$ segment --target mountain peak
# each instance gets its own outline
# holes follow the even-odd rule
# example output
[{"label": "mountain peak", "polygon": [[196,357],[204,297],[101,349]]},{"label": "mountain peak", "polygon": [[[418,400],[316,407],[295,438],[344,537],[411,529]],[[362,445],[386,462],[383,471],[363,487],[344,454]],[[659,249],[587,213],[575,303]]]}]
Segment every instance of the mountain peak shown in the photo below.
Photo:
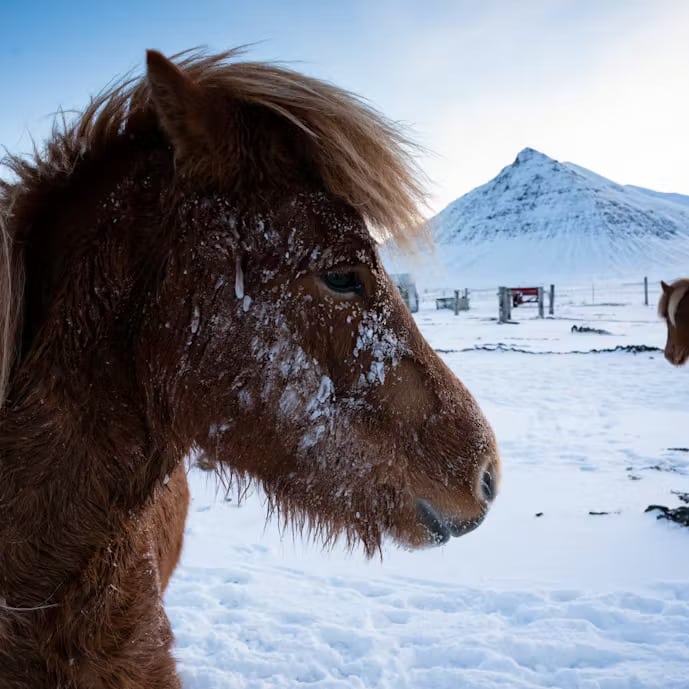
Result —
[{"label": "mountain peak", "polygon": [[536,280],[562,273],[595,275],[643,273],[689,262],[689,197],[659,193],[648,190],[620,185],[575,164],[559,162],[532,148],[526,148],[492,180],[456,200],[429,222],[438,245],[442,246],[450,268],[470,279],[473,274],[493,280],[516,273]]},{"label": "mountain peak", "polygon": [[551,162],[555,162],[553,159],[535,149],[528,147],[524,147],[518,154],[513,164],[518,165],[534,160]]}]

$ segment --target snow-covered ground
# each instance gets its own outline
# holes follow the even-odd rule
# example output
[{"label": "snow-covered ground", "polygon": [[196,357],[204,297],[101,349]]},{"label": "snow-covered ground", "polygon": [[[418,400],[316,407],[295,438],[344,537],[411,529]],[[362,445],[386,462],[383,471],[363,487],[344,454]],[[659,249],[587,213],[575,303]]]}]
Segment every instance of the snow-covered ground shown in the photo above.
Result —
[{"label": "snow-covered ground", "polygon": [[[434,309],[434,294],[425,294],[417,320],[424,334],[481,403],[499,438],[504,465],[501,493],[485,523],[478,530],[439,549],[411,553],[388,544],[382,560],[366,561],[360,552],[326,551],[281,532],[275,523],[266,524],[260,495],[254,492],[241,505],[224,499],[208,476],[195,470],[191,475],[193,497],[183,559],[165,598],[176,636],[176,653],[186,689],[264,689],[281,687],[415,689],[473,689],[551,687],[566,689],[687,689],[689,685],[689,530],[643,512],[648,504],[680,505],[672,490],[689,492],[689,369],[673,369],[658,352],[598,351],[633,345],[664,346],[664,327],[655,314],[656,288],[646,308],[640,284],[605,286],[558,288],[555,319],[538,320],[532,305],[513,311],[514,324],[498,325],[495,290],[473,292],[471,312],[459,314]],[[571,333],[574,324],[607,330],[609,336]]]}]

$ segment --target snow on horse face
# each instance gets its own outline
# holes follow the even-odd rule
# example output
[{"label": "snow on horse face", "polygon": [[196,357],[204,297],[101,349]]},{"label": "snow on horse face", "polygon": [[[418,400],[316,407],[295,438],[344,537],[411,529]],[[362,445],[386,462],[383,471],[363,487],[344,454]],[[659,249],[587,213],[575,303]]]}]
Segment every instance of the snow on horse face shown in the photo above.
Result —
[{"label": "snow on horse face", "polygon": [[665,319],[668,331],[665,352],[666,359],[671,363],[678,366],[685,364],[689,358],[689,279],[680,279],[669,285],[661,280],[662,293],[659,303],[658,311],[661,318]]},{"label": "snow on horse face", "polygon": [[177,65],[151,51],[146,79],[119,85],[97,98],[75,122],[56,132],[43,157],[7,159],[17,181],[0,185],[0,337],[0,602],[0,669],[13,687],[84,686],[177,686],[161,594],[179,558],[188,494],[182,460],[192,450],[237,481],[257,480],[281,517],[329,542],[341,536],[373,555],[386,535],[411,548],[440,543],[478,527],[495,495],[500,474],[495,438],[476,401],[425,341],[383,267],[369,226],[404,247],[422,236],[417,208],[422,196],[404,138],[394,126],[345,91],[271,64],[232,61],[236,54],[184,57]]},{"label": "snow on horse face", "polygon": [[[358,213],[320,191],[296,195],[289,194],[282,208],[235,222],[234,210],[223,209],[221,199],[204,206],[200,226],[214,226],[213,218],[223,218],[205,242],[206,248],[195,247],[184,289],[189,296],[190,325],[180,331],[185,370],[189,370],[189,415],[202,415],[206,436],[194,429],[194,439],[210,460],[260,480],[279,511],[300,521],[304,515],[326,537],[344,532],[349,539],[360,539],[370,552],[386,533],[407,545],[418,546],[467,531],[479,524],[494,494],[498,463],[491,431],[474,400],[423,339],[394,285],[382,266],[373,241]],[[217,250],[235,243],[228,229],[240,227],[245,238],[237,248]],[[195,224],[197,204],[192,204],[189,224]],[[176,277],[171,293],[177,296],[181,280]],[[176,296],[171,297],[170,311],[177,310]]]}]

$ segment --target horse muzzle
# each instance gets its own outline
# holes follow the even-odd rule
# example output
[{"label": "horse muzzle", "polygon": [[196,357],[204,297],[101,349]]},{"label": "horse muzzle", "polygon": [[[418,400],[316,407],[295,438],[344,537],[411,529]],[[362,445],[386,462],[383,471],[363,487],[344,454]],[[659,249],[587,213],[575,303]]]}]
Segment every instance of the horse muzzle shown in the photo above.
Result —
[{"label": "horse muzzle", "polygon": [[447,542],[452,537],[458,537],[466,534],[477,528],[482,522],[487,512],[488,507],[475,519],[464,520],[446,515],[432,505],[430,501],[420,498],[416,502],[416,512],[418,523],[428,532],[428,545],[441,545]]}]

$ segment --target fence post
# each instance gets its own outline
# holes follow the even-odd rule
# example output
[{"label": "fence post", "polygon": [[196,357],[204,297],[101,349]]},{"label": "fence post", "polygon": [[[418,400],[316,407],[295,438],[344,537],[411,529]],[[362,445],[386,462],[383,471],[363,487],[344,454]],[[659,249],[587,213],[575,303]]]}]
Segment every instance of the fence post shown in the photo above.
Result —
[{"label": "fence post", "polygon": [[499,311],[499,316],[498,323],[504,323],[511,321],[511,290],[506,287],[498,287]]},{"label": "fence post", "polygon": [[554,309],[555,289],[555,285],[551,283],[549,293],[549,315],[554,315]]},{"label": "fence post", "polygon": [[455,297],[454,304],[454,314],[458,316],[459,310],[459,290],[454,290],[454,299]]},{"label": "fence post", "polygon": [[648,288],[648,278],[646,275],[644,278],[644,303],[647,307],[649,305]]},{"label": "fence post", "polygon": [[538,308],[539,318],[544,318],[544,287],[538,287]]}]

